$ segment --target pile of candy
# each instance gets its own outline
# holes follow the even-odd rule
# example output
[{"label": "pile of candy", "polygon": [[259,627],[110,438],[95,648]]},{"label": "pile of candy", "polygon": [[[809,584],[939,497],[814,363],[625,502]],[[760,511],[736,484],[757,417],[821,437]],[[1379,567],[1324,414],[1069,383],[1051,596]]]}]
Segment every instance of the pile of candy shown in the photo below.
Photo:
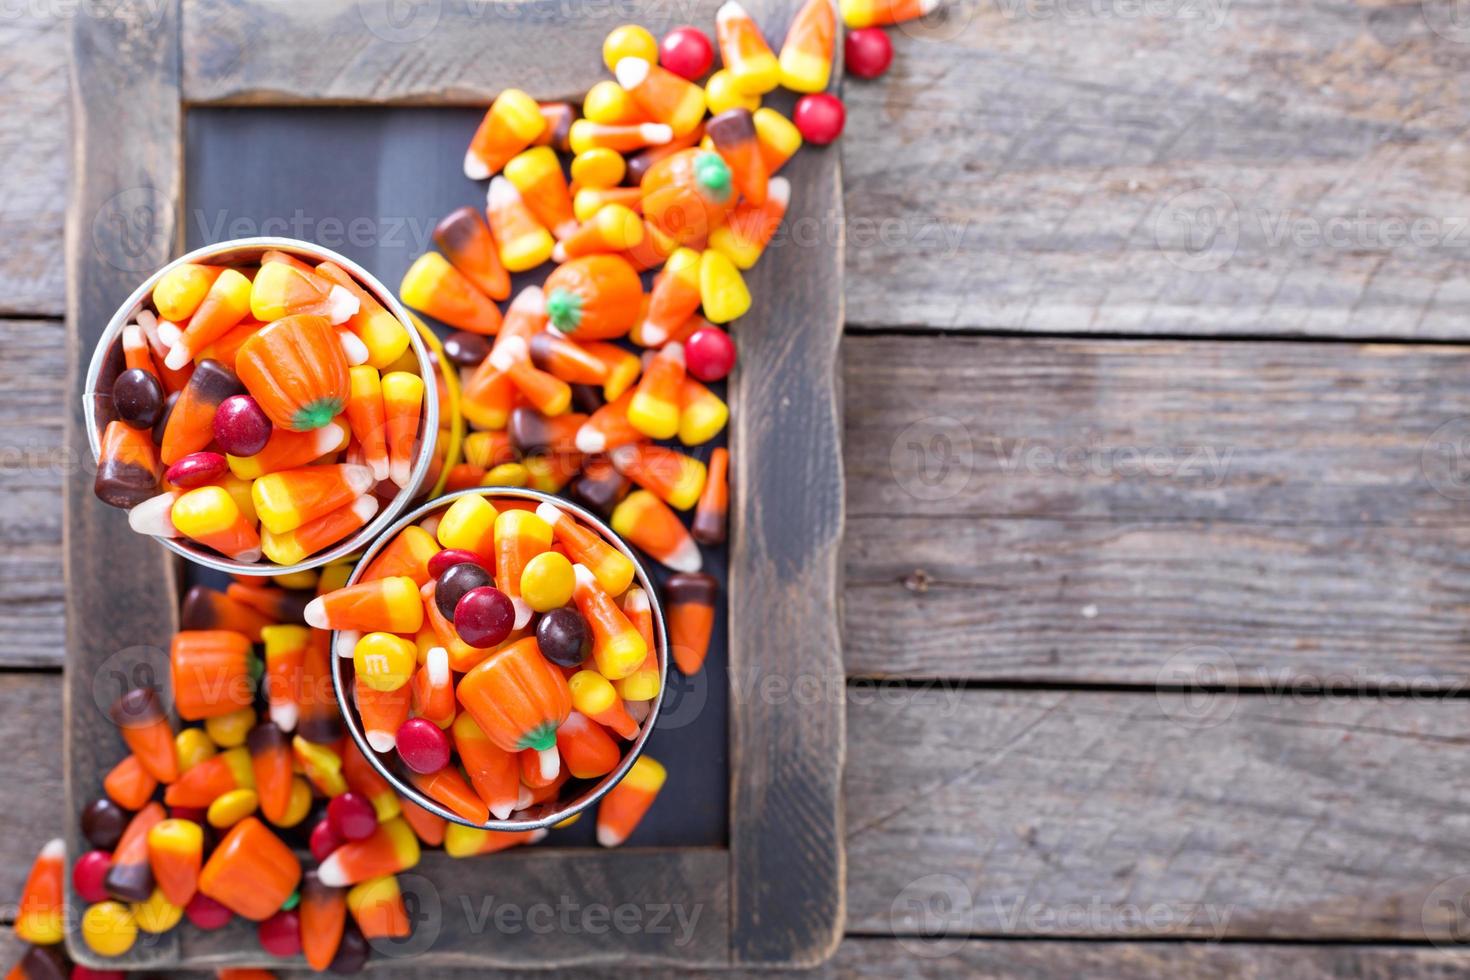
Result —
[{"label": "pile of candy", "polygon": [[[187,725],[175,730],[159,689],[141,686],[121,693],[108,710],[130,752],[103,779],[104,795],[84,805],[79,823],[93,850],[81,855],[71,869],[74,890],[88,905],[81,919],[81,938],[98,956],[121,956],[144,934],[164,934],[185,919],[202,929],[220,929],[236,915],[255,922],[262,950],[281,957],[303,953],[311,967],[352,973],[367,961],[372,939],[406,937],[411,925],[395,875],[418,864],[421,846],[438,847],[456,859],[492,853],[539,840],[546,832],[491,832],[446,821],[396,793],[344,732],[331,681],[330,632],[306,624],[342,619],[400,629],[410,640],[382,630],[359,642],[358,705],[373,704],[363,719],[396,718],[389,737],[416,766],[415,785],[463,814],[468,800],[486,798],[505,813],[551,799],[572,778],[583,778],[607,762],[609,736],[590,719],[573,724],[568,681],[548,664],[547,696],[569,706],[552,714],[567,723],[550,729],[567,767],[550,782],[538,778],[543,769],[505,750],[493,715],[457,712],[447,662],[434,627],[459,635],[438,618],[429,558],[442,578],[459,566],[416,524],[383,550],[361,585],[345,588],[346,564],[264,580],[242,575],[221,591],[198,584],[186,594],[168,658],[174,712]],[[665,779],[661,765],[642,757],[599,805],[596,836],[607,847],[623,842],[641,820]],[[17,930],[31,944],[60,940],[60,843],[47,846],[29,887]],[[523,563],[518,599],[539,608],[560,595],[555,558],[566,562],[566,545]],[[585,628],[579,613],[557,607],[535,625],[547,649],[557,649],[551,635]],[[466,693],[463,704],[501,703],[512,681],[497,669],[485,667],[479,703]],[[501,664],[544,664],[534,638],[507,645]],[[630,721],[624,713],[590,703],[587,710],[600,719]],[[470,778],[447,766],[450,738]],[[532,511],[505,509],[517,524],[538,520]],[[445,761],[432,769],[427,754],[437,743]],[[318,866],[304,870],[297,851],[309,851]],[[645,598],[640,627],[652,629]],[[558,524],[559,533],[579,541],[575,530]],[[394,664],[405,670],[403,679],[388,676]],[[606,773],[621,756],[614,744]],[[411,605],[398,591],[411,587]]]},{"label": "pile of candy", "polygon": [[[594,530],[552,504],[486,493],[471,492],[397,535],[368,565],[359,582],[313,600],[304,613],[313,628],[337,630],[337,653],[352,660],[354,702],[368,746],[427,798],[471,823],[508,818],[536,806],[536,815],[555,811],[558,801],[573,798],[621,764],[624,743],[636,739],[662,684],[651,602],[635,578],[635,564]],[[708,649],[714,609],[713,579],[698,575],[712,587],[676,595],[670,635],[697,659]],[[608,847],[621,843],[631,828],[599,819],[598,839]]]},{"label": "pile of candy", "polygon": [[[81,938],[98,956],[122,956],[145,933],[164,933],[182,921],[216,930],[237,916],[256,922],[262,949],[340,973],[362,969],[374,938],[405,936],[411,928],[396,874],[416,865],[423,846],[467,858],[537,841],[545,832],[492,832],[444,820],[397,793],[345,732],[331,685],[331,628],[353,663],[353,701],[369,745],[429,798],[470,821],[537,811],[617,767],[660,689],[650,602],[626,557],[562,509],[503,496],[466,495],[389,542],[351,588],[346,565],[189,590],[169,656],[175,710],[187,726],[175,731],[157,688],[131,688],[110,707],[128,750],[80,816],[91,850],[72,866],[73,888],[87,903]],[[735,346],[722,328],[751,306],[744,280],[784,218],[791,186],[775,174],[804,141],[824,145],[841,133],[843,106],[828,93],[836,28],[829,0],[808,0],[776,55],[748,14],[733,0],[716,17],[721,68],[708,76],[716,46],[697,28],[675,29],[659,43],[642,27],[622,26],[607,36],[603,58],[616,77],[588,91],[581,111],[506,90],[491,105],[465,156],[466,173],[489,181],[487,214],[463,207],[438,225],[435,252],[417,260],[402,282],[403,301],[458,330],[444,344],[445,358],[463,370],[464,463],[435,443],[442,487],[515,486],[569,493],[665,567],[670,653],[683,673],[700,670],[709,645],[719,584],[701,570],[700,547],[726,541],[729,454],[718,446],[704,463],[679,449],[706,445],[725,428],[729,409],[711,388],[734,368]],[[411,470],[424,391],[403,326],[330,262],[313,268],[272,252],[255,271],[187,266],[166,277],[122,340],[127,363],[116,384],[96,491],[151,533],[179,533],[236,559],[295,562],[359,528]],[[15,930],[31,946],[12,976],[65,976],[62,847],[44,848],[22,900]],[[928,13],[934,0],[841,0],[849,72],[875,78],[893,56],[881,26]],[[664,785],[664,767],[644,754],[598,804],[597,839],[607,847],[626,841]],[[551,261],[556,270],[510,302],[511,276]],[[779,85],[803,94],[789,119],[760,99]],[[225,977],[271,977],[267,971],[218,971]],[[304,871],[297,850],[308,850],[318,867]],[[556,151],[572,153],[569,184]],[[639,274],[659,270],[647,294]]]},{"label": "pile of candy", "polygon": [[315,268],[281,251],[266,251],[255,268],[185,263],[170,270],[156,283],[150,303],[121,334],[124,366],[111,386],[112,415],[102,435],[94,493],[111,506],[128,508],[130,525],[140,533],[188,539],[235,562],[292,565],[354,534],[371,520],[383,503],[408,489],[419,449],[425,385],[406,327],[336,263],[320,262]]}]

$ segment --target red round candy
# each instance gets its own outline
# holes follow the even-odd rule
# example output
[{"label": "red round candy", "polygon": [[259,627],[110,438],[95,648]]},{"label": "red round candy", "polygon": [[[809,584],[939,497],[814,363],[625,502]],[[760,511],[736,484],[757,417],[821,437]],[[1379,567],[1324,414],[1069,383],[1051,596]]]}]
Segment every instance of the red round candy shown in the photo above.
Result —
[{"label": "red round candy", "polygon": [[451,747],[448,736],[434,724],[422,718],[411,718],[402,725],[396,735],[396,747],[401,759],[412,770],[421,774],[430,774],[442,770],[450,763]]},{"label": "red round candy", "polygon": [[826,93],[804,95],[796,104],[793,115],[793,120],[804,140],[815,145],[828,145],[841,134],[845,120],[845,110],[842,102],[834,96]]},{"label": "red round candy", "polygon": [[480,586],[465,593],[459,600],[454,611],[454,626],[461,639],[471,646],[484,649],[496,646],[508,637],[514,626],[515,611],[512,602],[503,592],[491,586]]},{"label": "red round candy", "polygon": [[293,910],[281,910],[259,923],[257,931],[259,941],[264,950],[274,956],[288,958],[300,954],[302,947],[300,937],[300,922],[298,913]]},{"label": "red round candy", "polygon": [[685,346],[686,365],[688,372],[701,381],[712,382],[725,378],[733,368],[736,360],[736,351],[732,340],[724,330],[714,325],[700,327],[687,340]]},{"label": "red round candy", "polygon": [[220,403],[213,421],[213,432],[215,440],[227,454],[244,457],[256,455],[264,448],[273,431],[272,423],[254,398],[249,395],[233,395]]},{"label": "red round candy", "polygon": [[220,478],[228,470],[228,462],[225,456],[214,452],[202,451],[189,454],[179,459],[166,470],[165,481],[181,489],[189,489],[209,484]]},{"label": "red round candy", "polygon": [[105,877],[111,866],[111,853],[101,850],[91,850],[82,855],[75,863],[72,870],[72,880],[76,891],[83,900],[89,903],[94,903],[107,900],[110,896],[104,884]]},{"label": "red round candy", "polygon": [[847,71],[861,78],[870,79],[882,75],[889,67],[893,58],[893,47],[888,34],[878,27],[868,27],[849,31],[846,36],[844,65]]},{"label": "red round candy", "polygon": [[185,915],[193,925],[209,932],[223,927],[233,918],[233,913],[225,906],[200,892],[197,892],[185,907]]},{"label": "red round candy", "polygon": [[484,558],[471,551],[463,549],[445,549],[435,553],[429,560],[427,564],[427,569],[431,578],[437,581],[448,569],[456,565],[468,563],[477,565],[488,571],[493,571]]},{"label": "red round candy", "polygon": [[659,44],[659,61],[662,67],[686,79],[694,81],[706,74],[712,66],[714,54],[711,41],[705,33],[691,25],[672,29]]},{"label": "red round candy", "polygon": [[308,840],[309,849],[314,859],[319,862],[324,861],[328,856],[345,842],[333,828],[328,818],[323,818],[313,827]]},{"label": "red round candy", "polygon": [[337,836],[349,841],[362,840],[372,835],[378,824],[376,811],[367,798],[357,793],[349,791],[332,798],[327,807],[327,818],[331,829]]}]

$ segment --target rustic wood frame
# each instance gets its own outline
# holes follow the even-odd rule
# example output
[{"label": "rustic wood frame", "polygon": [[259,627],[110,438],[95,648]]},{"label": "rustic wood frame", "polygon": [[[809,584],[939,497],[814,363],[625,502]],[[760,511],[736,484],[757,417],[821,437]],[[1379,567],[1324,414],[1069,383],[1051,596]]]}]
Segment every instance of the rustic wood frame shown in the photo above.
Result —
[{"label": "rustic wood frame", "polygon": [[[845,729],[838,600],[844,498],[840,450],[841,392],[836,356],[843,323],[841,178],[835,151],[802,153],[785,168],[795,191],[786,227],[796,229],[749,277],[756,303],[741,338],[742,369],[731,379],[733,494],[730,593],[730,731],[731,793],[728,848],[534,851],[495,858],[496,901],[522,905],[580,897],[605,904],[654,901],[702,910],[686,944],[648,930],[482,936],[445,919],[442,940],[411,965],[444,968],[597,965],[808,966],[829,957],[842,934],[845,883],[840,795]],[[680,22],[711,23],[718,0],[673,4],[566,0],[552,13],[534,3],[431,3],[402,22],[388,19],[390,4],[337,0],[285,5],[263,0],[118,0],[83,5],[72,30],[73,177],[67,231],[70,392],[65,439],[73,458],[88,459],[79,387],[94,344],[114,310],[142,277],[176,253],[181,239],[183,109],[188,105],[416,104],[483,105],[512,83],[544,98],[576,97],[603,74],[596,52],[607,29],[629,19],[659,31]],[[100,701],[108,677],[167,677],[165,639],[177,628],[175,561],[94,499],[87,471],[68,481],[65,500],[67,598],[66,773],[69,854],[86,848],[74,816],[122,751]],[[123,965],[132,968],[243,966],[262,957],[244,922],[218,932],[176,931],[134,948]],[[416,871],[447,905],[468,865],[433,854]],[[748,5],[772,37],[780,38],[796,2],[763,0]],[[67,946],[78,961],[92,962],[73,925]],[[773,694],[772,678],[788,693],[801,684],[817,698]]]}]

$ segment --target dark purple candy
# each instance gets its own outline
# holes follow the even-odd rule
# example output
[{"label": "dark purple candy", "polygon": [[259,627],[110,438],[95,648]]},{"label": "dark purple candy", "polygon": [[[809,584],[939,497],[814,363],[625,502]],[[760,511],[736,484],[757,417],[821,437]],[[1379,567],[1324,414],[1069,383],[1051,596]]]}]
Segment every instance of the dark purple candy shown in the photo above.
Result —
[{"label": "dark purple candy", "polygon": [[111,800],[104,797],[91,802],[81,811],[81,825],[83,834],[98,850],[111,851],[117,846],[130,820],[129,814]]},{"label": "dark purple candy", "polygon": [[443,344],[447,359],[459,367],[476,367],[489,356],[490,345],[487,339],[480,335],[463,331],[457,331],[446,338]]},{"label": "dark purple candy", "polygon": [[435,553],[429,560],[427,564],[427,569],[431,578],[437,580],[453,566],[464,563],[476,564],[489,571],[484,558],[473,552],[463,549],[444,549]]},{"label": "dark purple candy", "polygon": [[453,621],[458,603],[465,594],[474,589],[491,585],[493,581],[489,572],[479,564],[464,562],[450,566],[438,579],[435,588],[435,600],[439,610],[446,620]]},{"label": "dark purple candy", "polygon": [[569,606],[551,610],[541,616],[536,628],[537,645],[542,655],[555,664],[565,667],[578,667],[586,660],[590,647],[590,636],[585,619],[575,608]]},{"label": "dark purple candy", "polygon": [[364,969],[370,957],[370,948],[367,941],[350,916],[345,922],[343,934],[334,957],[328,966],[328,972],[340,975],[347,975],[359,973]]},{"label": "dark purple candy", "polygon": [[218,407],[213,422],[213,432],[215,440],[226,453],[241,457],[253,456],[263,450],[273,431],[272,423],[254,398],[246,393],[226,398]]},{"label": "dark purple candy", "polygon": [[120,373],[114,383],[112,394],[114,407],[119,419],[135,429],[150,429],[157,423],[164,410],[164,391],[158,379],[151,373],[141,368],[133,368]]},{"label": "dark purple candy", "polygon": [[[456,631],[464,642],[476,648],[487,648],[496,646],[508,637],[514,627],[515,611],[511,600],[500,590],[490,586],[482,586],[464,593],[455,607],[453,621]],[[462,568],[473,566],[456,566]]]}]

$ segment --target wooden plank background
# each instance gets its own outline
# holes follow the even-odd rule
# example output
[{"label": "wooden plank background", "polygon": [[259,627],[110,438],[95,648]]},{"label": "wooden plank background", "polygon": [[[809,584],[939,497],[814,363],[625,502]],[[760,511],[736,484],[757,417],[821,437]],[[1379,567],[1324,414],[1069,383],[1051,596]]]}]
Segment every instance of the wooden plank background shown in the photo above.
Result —
[{"label": "wooden plank background", "polygon": [[[1466,654],[1465,500],[1457,476],[1465,350],[1462,340],[1470,291],[1459,223],[1470,214],[1465,141],[1470,38],[1447,18],[1451,5],[1237,2],[1183,6],[957,4],[958,15],[896,33],[896,66],[879,84],[850,84],[844,150],[849,334],[844,344],[848,538],[844,650],[848,666],[848,937],[825,972],[836,975],[1459,976],[1470,961],[1445,940],[1455,924],[1433,914],[1467,874],[1463,700]],[[67,162],[64,4],[0,18],[5,70],[0,275],[0,488],[9,504],[0,520],[0,676],[1,780],[12,792],[12,832],[0,837],[0,895],[16,895],[28,859],[60,817],[56,723],[64,658],[58,498],[80,464],[44,458],[60,441],[65,364],[60,242]],[[1187,475],[1177,453],[1202,448],[1229,462],[1213,474]],[[1388,222],[1427,219],[1421,245],[1401,242]],[[1119,457],[1159,449],[1152,471]],[[1347,226],[1345,246],[1311,239]],[[1127,917],[1159,904],[1152,926]]]}]

